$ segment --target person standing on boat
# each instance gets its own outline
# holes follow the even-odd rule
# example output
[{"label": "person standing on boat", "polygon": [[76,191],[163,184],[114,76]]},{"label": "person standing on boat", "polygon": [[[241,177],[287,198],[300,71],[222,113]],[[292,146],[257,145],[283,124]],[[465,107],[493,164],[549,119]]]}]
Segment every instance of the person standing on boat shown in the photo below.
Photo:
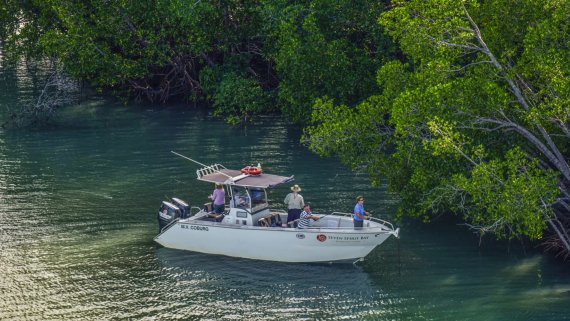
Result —
[{"label": "person standing on boat", "polygon": [[355,228],[362,228],[363,226],[363,221],[369,219],[369,212],[365,211],[364,208],[363,204],[364,200],[363,196],[359,195],[356,199],[357,203],[354,208],[354,214],[353,219]]},{"label": "person standing on boat", "polygon": [[287,223],[295,220],[300,218],[300,215],[305,204],[303,197],[299,193],[302,189],[296,184],[291,187],[292,192],[286,195],[284,202],[288,208],[288,212]]},{"label": "person standing on boat", "polygon": [[222,214],[225,208],[225,191],[222,184],[218,183],[217,182],[215,188],[211,196],[209,197],[212,199],[213,203],[213,212],[217,214]]},{"label": "person standing on boat", "polygon": [[308,228],[310,224],[311,219],[315,221],[319,220],[319,217],[315,216],[312,215],[310,208],[310,204],[308,203],[303,205],[305,206],[304,207],[302,213],[301,211],[299,222],[297,228],[302,229]]}]

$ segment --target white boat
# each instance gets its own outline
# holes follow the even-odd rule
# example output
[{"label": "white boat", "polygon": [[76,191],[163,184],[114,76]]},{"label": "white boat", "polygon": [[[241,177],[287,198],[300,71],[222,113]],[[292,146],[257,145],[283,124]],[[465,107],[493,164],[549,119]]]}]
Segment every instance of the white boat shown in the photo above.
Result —
[{"label": "white boat", "polygon": [[238,170],[227,169],[219,164],[201,167],[197,172],[197,180],[212,183],[219,183],[225,185],[226,197],[231,200],[222,215],[216,215],[211,212],[209,206],[191,208],[182,200],[174,198],[169,202],[163,202],[158,214],[161,232],[155,237],[155,241],[165,247],[169,248],[251,259],[286,262],[320,262],[357,261],[362,259],[391,235],[398,237],[399,228],[395,229],[391,223],[375,218],[365,220],[363,229],[355,229],[353,225],[352,214],[336,212],[328,214],[314,214],[321,218],[313,223],[308,229],[298,229],[295,223],[285,224],[287,212],[271,210],[267,201],[267,189],[292,181],[294,176],[287,177],[262,173],[258,175],[251,175]]}]

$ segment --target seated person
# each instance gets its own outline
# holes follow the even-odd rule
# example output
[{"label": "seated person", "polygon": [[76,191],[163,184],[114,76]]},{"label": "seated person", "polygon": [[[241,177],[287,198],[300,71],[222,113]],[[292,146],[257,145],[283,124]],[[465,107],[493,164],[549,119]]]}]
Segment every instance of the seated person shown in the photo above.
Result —
[{"label": "seated person", "polygon": [[312,215],[310,208],[310,203],[305,203],[304,206],[303,211],[300,216],[299,222],[297,228],[302,229],[308,228],[310,225],[310,220],[316,221],[319,220],[319,217]]},{"label": "seated person", "polygon": [[244,199],[239,196],[240,195],[235,194],[234,195],[231,201],[231,207],[236,207],[243,206],[244,202],[245,203]]},{"label": "seated person", "polygon": [[239,191],[235,188],[233,191],[233,197],[232,201],[233,203],[233,207],[249,207],[249,198],[245,190]]}]

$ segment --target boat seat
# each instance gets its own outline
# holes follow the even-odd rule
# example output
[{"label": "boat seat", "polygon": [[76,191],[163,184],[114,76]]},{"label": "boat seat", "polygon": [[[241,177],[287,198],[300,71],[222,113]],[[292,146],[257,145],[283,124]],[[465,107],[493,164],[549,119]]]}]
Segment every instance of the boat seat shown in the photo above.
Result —
[{"label": "boat seat", "polygon": [[278,213],[274,213],[267,216],[263,217],[258,220],[258,224],[259,226],[268,227],[282,227],[282,223],[280,215]]},{"label": "boat seat", "polygon": [[336,218],[335,220],[329,220],[325,221],[327,222],[327,227],[330,228],[339,228],[340,226],[340,218],[337,222]]},{"label": "boat seat", "polygon": [[282,226],[282,222],[281,217],[278,213],[275,213],[271,215],[270,220],[270,225],[273,227],[280,227]]},{"label": "boat seat", "polygon": [[271,226],[269,222],[266,218],[260,218],[258,221],[258,225],[264,227],[269,227]]}]

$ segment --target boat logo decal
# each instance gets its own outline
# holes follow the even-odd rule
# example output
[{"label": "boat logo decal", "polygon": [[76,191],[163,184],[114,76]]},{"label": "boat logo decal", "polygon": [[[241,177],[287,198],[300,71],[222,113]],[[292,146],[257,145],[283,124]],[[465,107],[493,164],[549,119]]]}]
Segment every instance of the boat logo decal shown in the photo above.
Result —
[{"label": "boat logo decal", "polygon": [[318,241],[322,242],[326,241],[327,238],[326,235],[322,234],[318,234],[316,237]]},{"label": "boat logo decal", "polygon": [[299,239],[304,239],[305,237],[305,235],[301,233],[297,233],[299,234],[296,234],[296,237]]}]

